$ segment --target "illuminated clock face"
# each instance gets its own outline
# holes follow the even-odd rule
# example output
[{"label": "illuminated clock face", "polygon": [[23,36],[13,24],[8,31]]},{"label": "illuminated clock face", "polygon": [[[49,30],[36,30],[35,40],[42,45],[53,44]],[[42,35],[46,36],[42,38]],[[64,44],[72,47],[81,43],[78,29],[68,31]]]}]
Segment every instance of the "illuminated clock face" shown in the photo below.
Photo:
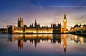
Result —
[{"label": "illuminated clock face", "polygon": [[65,19],[64,21],[66,21]]}]

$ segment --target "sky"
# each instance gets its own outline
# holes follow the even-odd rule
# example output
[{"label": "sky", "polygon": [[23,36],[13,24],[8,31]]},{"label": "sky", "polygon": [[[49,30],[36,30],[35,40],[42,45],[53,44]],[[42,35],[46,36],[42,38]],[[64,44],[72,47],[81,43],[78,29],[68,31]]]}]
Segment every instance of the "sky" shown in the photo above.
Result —
[{"label": "sky", "polygon": [[51,26],[52,22],[53,24],[56,23],[56,24],[61,23],[63,28],[63,22],[64,14],[66,14],[67,22],[67,28],[69,29],[70,27],[75,25],[76,24],[80,24],[84,25],[82,24],[86,23],[86,0],[0,0],[0,28],[7,27],[7,25],[13,25],[17,26],[18,20],[18,19],[20,16],[20,14],[23,19],[24,23],[24,25],[30,26],[29,25],[35,22],[35,18],[36,19],[38,24],[40,24],[40,26]]}]

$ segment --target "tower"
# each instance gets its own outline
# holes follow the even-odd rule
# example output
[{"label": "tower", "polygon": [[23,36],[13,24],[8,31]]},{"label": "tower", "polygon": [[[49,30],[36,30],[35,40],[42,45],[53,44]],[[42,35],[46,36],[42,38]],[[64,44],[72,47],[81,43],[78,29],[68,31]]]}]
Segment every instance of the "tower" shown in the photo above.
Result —
[{"label": "tower", "polygon": [[37,23],[35,18],[35,27],[37,27]]},{"label": "tower", "polygon": [[64,31],[66,31],[66,24],[67,24],[66,13],[64,16],[63,23]]},{"label": "tower", "polygon": [[51,25],[51,29],[53,27],[52,23]]},{"label": "tower", "polygon": [[20,16],[20,20],[18,17],[18,27],[23,27],[23,17],[22,20]]},{"label": "tower", "polygon": [[33,28],[33,24],[32,22],[32,26]]},{"label": "tower", "polygon": [[7,31],[10,35],[11,34],[14,32],[14,27],[16,26],[10,25],[12,26],[7,26]]}]

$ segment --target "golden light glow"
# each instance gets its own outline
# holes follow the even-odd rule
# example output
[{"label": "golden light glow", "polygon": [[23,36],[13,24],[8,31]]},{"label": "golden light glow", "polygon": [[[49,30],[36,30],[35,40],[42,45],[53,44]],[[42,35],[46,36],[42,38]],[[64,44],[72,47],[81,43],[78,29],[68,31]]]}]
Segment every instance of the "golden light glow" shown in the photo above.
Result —
[{"label": "golden light glow", "polygon": [[84,38],[82,37],[79,38],[80,42],[84,42]]},{"label": "golden light glow", "polygon": [[65,19],[64,21],[66,21]]},{"label": "golden light glow", "polygon": [[77,41],[77,36],[75,36],[75,40]]},{"label": "golden light glow", "polygon": [[74,37],[77,38],[77,36]]},{"label": "golden light glow", "polygon": [[75,29],[77,29],[76,27]]},{"label": "golden light glow", "polygon": [[[46,38],[50,39],[53,39],[53,36],[49,34],[25,34],[25,39],[38,39],[36,38],[41,39],[48,39]],[[22,39],[24,37],[20,35],[13,35],[13,37],[17,37],[14,39]]]},{"label": "golden light glow", "polygon": [[64,32],[65,34],[65,31]]},{"label": "golden light glow", "polygon": [[48,28],[42,29],[38,29],[38,30],[35,28],[30,28],[28,29],[29,28],[25,29],[25,33],[53,33],[53,29],[52,28],[46,29]]},{"label": "golden light glow", "polygon": [[60,32],[65,33],[66,33],[67,29],[66,31],[67,19],[65,17],[63,20],[63,28],[60,28],[63,30]]},{"label": "golden light glow", "polygon": [[13,31],[15,32],[13,33],[18,32],[22,33],[24,31]]},{"label": "golden light glow", "polygon": [[83,27],[83,25],[80,26]]}]

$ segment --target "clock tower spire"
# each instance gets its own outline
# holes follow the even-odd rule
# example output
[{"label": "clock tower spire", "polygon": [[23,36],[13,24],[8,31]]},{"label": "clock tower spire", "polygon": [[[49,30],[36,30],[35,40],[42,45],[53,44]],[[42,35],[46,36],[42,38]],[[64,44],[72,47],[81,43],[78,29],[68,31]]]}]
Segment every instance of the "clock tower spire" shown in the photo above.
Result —
[{"label": "clock tower spire", "polygon": [[66,15],[65,13],[63,21],[63,26],[65,32],[66,30],[67,22]]}]

